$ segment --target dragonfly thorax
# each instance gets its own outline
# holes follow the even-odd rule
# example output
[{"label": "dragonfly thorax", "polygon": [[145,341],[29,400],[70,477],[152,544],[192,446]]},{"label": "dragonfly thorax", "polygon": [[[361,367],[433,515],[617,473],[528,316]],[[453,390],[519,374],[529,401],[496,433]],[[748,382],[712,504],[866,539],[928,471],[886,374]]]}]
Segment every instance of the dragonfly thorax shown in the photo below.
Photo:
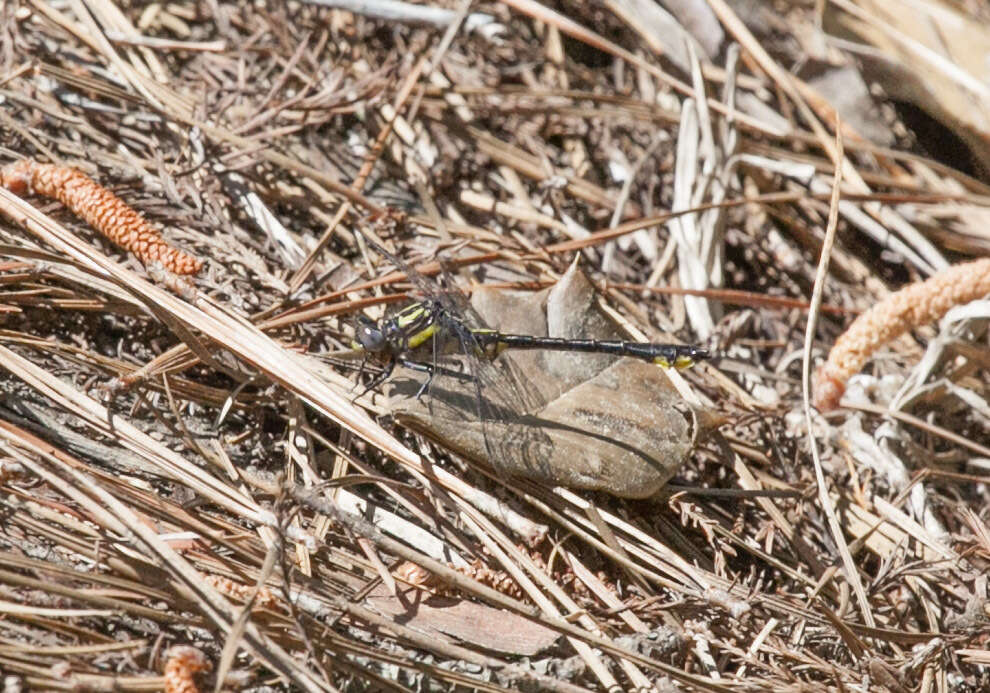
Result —
[{"label": "dragonfly thorax", "polygon": [[442,309],[433,302],[419,302],[408,306],[390,318],[379,323],[373,321],[365,316],[359,316],[355,334],[355,346],[369,353],[399,355],[417,348],[433,339],[439,332],[443,332],[440,323],[444,323]]}]

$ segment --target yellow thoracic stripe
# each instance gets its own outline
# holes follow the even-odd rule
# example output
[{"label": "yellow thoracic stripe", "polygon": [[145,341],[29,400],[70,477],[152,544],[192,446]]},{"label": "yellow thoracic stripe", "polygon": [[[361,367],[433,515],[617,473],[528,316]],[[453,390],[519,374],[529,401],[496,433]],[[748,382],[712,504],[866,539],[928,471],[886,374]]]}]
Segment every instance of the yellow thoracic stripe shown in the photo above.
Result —
[{"label": "yellow thoracic stripe", "polygon": [[423,344],[434,336],[436,332],[436,322],[432,322],[423,329],[415,333],[408,338],[408,345],[410,349],[414,349]]},{"label": "yellow thoracic stripe", "polygon": [[[436,321],[423,304],[418,303],[409,306],[396,315],[393,319],[398,328],[402,330],[407,335],[406,340],[408,349],[415,349],[431,339],[436,333]],[[424,323],[422,329],[410,332],[417,327],[417,323]]]}]

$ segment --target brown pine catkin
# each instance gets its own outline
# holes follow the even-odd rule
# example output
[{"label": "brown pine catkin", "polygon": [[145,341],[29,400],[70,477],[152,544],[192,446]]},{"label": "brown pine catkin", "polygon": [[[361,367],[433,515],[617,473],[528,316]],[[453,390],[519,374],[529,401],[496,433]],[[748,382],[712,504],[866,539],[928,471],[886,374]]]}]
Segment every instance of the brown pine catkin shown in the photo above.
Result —
[{"label": "brown pine catkin", "polygon": [[166,654],[167,658],[164,671],[165,682],[164,689],[165,693],[199,693],[199,689],[195,681],[195,674],[212,670],[212,665],[203,653],[195,647],[183,645],[178,645],[170,648]]},{"label": "brown pine catkin", "polygon": [[816,373],[814,387],[814,405],[821,411],[828,411],[838,406],[848,378],[857,373],[872,353],[879,347],[909,330],[939,320],[954,306],[970,302],[990,294],[990,257],[950,267],[921,282],[911,284],[895,292],[860,315],[838,339],[829,354],[828,360]]},{"label": "brown pine catkin", "polygon": [[195,274],[202,268],[202,262],[182,250],[169,246],[157,231],[135,210],[114,194],[79,171],[70,167],[50,164],[42,164],[29,159],[24,159],[0,168],[0,185],[18,195],[23,195],[31,191],[58,200],[114,243],[133,253],[146,265],[157,262],[172,273],[183,275]]}]

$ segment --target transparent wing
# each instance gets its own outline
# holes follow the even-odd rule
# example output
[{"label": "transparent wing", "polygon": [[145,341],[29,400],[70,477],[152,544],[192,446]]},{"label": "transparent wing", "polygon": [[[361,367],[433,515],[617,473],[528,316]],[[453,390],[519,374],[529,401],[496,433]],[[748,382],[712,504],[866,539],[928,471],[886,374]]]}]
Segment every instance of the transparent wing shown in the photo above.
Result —
[{"label": "transparent wing", "polygon": [[[536,432],[522,421],[545,404],[534,390],[528,386],[509,355],[503,355],[493,362],[484,356],[486,351],[473,334],[475,329],[487,329],[485,322],[461,292],[455,289],[449,274],[444,272],[446,288],[427,278],[366,236],[368,244],[402,272],[424,297],[438,306],[436,332],[433,341],[432,374],[416,369],[405,373],[406,383],[399,379],[394,383],[399,395],[398,414],[409,414],[418,426],[433,429],[426,431],[466,452],[482,455],[498,470],[503,466],[500,462],[507,450],[529,449],[538,451],[549,443],[535,440]],[[438,367],[441,358],[451,354],[460,366],[463,377],[454,377],[448,368]],[[414,395],[421,390],[424,378],[430,378],[428,401],[424,406]],[[427,409],[432,416],[427,417],[423,409]]]}]

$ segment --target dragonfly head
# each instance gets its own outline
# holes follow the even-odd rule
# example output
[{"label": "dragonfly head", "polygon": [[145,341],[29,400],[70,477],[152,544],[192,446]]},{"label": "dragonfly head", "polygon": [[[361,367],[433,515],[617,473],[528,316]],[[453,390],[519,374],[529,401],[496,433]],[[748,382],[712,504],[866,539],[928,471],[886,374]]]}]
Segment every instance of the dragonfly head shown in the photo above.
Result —
[{"label": "dragonfly head", "polygon": [[357,319],[357,325],[355,335],[355,347],[370,353],[380,353],[386,350],[388,346],[388,341],[383,331],[379,325],[365,316],[359,315]]}]

